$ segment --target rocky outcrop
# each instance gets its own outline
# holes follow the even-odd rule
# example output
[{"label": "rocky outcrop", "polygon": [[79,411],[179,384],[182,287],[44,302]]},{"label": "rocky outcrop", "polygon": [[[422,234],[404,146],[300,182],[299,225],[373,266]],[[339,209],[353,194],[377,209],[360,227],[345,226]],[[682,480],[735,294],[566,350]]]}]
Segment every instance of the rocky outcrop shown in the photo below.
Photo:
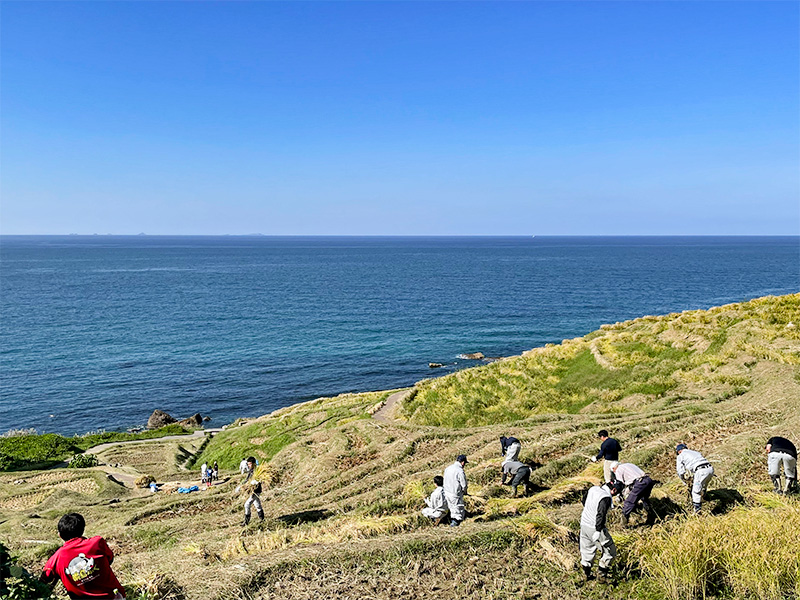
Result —
[{"label": "rocky outcrop", "polygon": [[462,358],[472,360],[481,360],[485,358],[485,355],[481,352],[476,352],[474,353],[466,353],[461,355]]},{"label": "rocky outcrop", "polygon": [[444,366],[442,363],[430,362],[428,366],[430,367],[428,368],[440,368]]},{"label": "rocky outcrop", "polygon": [[[185,427],[194,428],[201,427],[205,418],[199,413],[197,413],[190,417],[179,421],[166,412],[156,409],[153,412],[149,418],[147,424],[147,429],[157,429],[173,423],[177,423]],[[210,420],[210,418],[206,418],[205,420]]]},{"label": "rocky outcrop", "polygon": [[196,414],[188,418],[179,421],[179,424],[188,427],[197,427],[201,426],[203,422],[203,418],[200,413],[196,413]]},{"label": "rocky outcrop", "polygon": [[149,418],[147,424],[148,429],[157,429],[176,422],[177,420],[167,413],[158,409],[155,409]]}]

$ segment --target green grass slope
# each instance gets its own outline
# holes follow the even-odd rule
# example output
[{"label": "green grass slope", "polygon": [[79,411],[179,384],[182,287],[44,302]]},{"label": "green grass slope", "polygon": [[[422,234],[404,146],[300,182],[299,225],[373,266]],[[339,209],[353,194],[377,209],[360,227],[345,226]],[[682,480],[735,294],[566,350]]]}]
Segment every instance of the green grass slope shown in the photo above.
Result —
[{"label": "green grass slope", "polygon": [[[230,481],[195,494],[152,494],[110,484],[97,470],[25,472],[0,476],[0,536],[29,566],[37,569],[56,542],[54,522],[65,509],[84,511],[93,533],[106,535],[119,557],[114,568],[141,599],[392,598],[482,599],[585,598],[643,599],[746,598],[781,600],[800,597],[800,557],[795,553],[800,529],[800,501],[770,494],[763,445],[772,434],[800,440],[800,306],[800,294],[612,325],[580,339],[439,379],[421,382],[399,408],[403,419],[386,421],[372,417],[391,392],[349,395],[303,403],[227,429],[201,448],[194,462],[217,460]],[[636,462],[662,483],[653,492],[659,521],[653,529],[636,520],[632,529],[622,529],[613,519],[611,529],[621,553],[616,566],[618,586],[582,585],[577,575],[577,536],[581,493],[601,477],[601,467],[585,459],[596,452],[598,428],[608,429],[623,444],[623,460]],[[432,489],[431,479],[463,452],[469,456],[468,520],[459,528],[434,528],[418,514],[423,499]],[[683,440],[714,462],[716,475],[702,517],[687,516],[685,493],[674,472],[674,445]],[[523,441],[522,459],[533,464],[537,492],[530,498],[511,498],[508,488],[499,486],[499,435],[514,435]],[[251,453],[259,458],[266,522],[241,527],[243,497],[236,492],[239,460]],[[174,442],[148,445],[148,456],[127,447],[109,455],[133,474],[154,469],[153,457],[176,451]],[[197,474],[182,471],[173,459],[158,479],[189,483]]]},{"label": "green grass slope", "polygon": [[645,317],[604,327],[586,336],[538,349],[484,366],[421,382],[414,397],[404,405],[402,415],[411,422],[426,425],[457,427],[493,424],[521,420],[543,413],[623,413],[657,401],[665,403],[696,399],[714,400],[742,394],[751,387],[751,367],[761,358],[793,365],[800,365],[800,357],[794,344],[800,336],[800,306],[797,295],[762,298],[743,303],[658,317]]}]

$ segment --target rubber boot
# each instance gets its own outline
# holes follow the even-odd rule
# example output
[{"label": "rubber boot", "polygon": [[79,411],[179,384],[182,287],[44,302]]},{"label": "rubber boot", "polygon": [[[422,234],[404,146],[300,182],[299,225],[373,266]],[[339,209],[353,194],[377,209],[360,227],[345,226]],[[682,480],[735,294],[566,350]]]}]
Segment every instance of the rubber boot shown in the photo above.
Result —
[{"label": "rubber boot", "polygon": [[611,582],[610,569],[608,568],[599,567],[598,582],[602,584],[610,584]]},{"label": "rubber boot", "polygon": [[786,488],[785,493],[788,494],[794,493],[796,491],[796,487],[797,481],[795,478],[787,478],[786,481]]},{"label": "rubber boot", "polygon": [[695,514],[699,515],[701,511],[701,503],[693,503],[693,507],[694,513]]},{"label": "rubber boot", "polygon": [[263,511],[258,511],[258,513],[259,521],[263,522],[265,518]]},{"label": "rubber boot", "polygon": [[780,475],[770,475],[774,487],[774,491],[779,494],[782,494],[781,481]]},{"label": "rubber boot", "polygon": [[592,568],[591,566],[581,565],[583,572],[584,579],[585,581],[589,581],[594,579],[594,575],[592,573]]},{"label": "rubber boot", "polygon": [[249,524],[251,516],[250,514],[245,514],[244,523],[245,527],[246,526]]}]

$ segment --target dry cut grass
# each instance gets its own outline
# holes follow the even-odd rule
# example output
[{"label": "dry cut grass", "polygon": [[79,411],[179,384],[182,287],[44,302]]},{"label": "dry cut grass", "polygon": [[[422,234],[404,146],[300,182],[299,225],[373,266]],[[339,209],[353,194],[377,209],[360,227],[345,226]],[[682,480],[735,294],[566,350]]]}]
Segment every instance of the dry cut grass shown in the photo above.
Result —
[{"label": "dry cut grass", "polygon": [[674,600],[685,600],[708,597],[721,594],[731,594],[737,598],[757,598],[761,600],[779,600],[800,595],[800,504],[797,500],[779,500],[772,496],[763,496],[767,501],[758,506],[739,508],[726,515],[716,517],[686,518],[659,527],[634,542],[630,549],[631,556],[636,557],[643,572],[654,580],[667,598]]}]

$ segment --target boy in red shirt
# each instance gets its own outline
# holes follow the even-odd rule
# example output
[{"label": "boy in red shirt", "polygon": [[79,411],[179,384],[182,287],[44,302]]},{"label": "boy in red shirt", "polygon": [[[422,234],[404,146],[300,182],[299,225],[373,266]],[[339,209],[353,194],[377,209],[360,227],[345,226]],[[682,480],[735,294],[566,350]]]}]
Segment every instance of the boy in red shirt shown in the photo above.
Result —
[{"label": "boy in red shirt", "polygon": [[110,600],[120,600],[125,598],[124,590],[111,569],[113,554],[104,539],[99,536],[84,538],[85,521],[81,514],[70,513],[63,516],[58,523],[59,536],[64,540],[63,546],[47,561],[41,577],[43,581],[54,583],[58,577],[66,589],[68,596],[72,599],[84,599],[88,598]]}]

